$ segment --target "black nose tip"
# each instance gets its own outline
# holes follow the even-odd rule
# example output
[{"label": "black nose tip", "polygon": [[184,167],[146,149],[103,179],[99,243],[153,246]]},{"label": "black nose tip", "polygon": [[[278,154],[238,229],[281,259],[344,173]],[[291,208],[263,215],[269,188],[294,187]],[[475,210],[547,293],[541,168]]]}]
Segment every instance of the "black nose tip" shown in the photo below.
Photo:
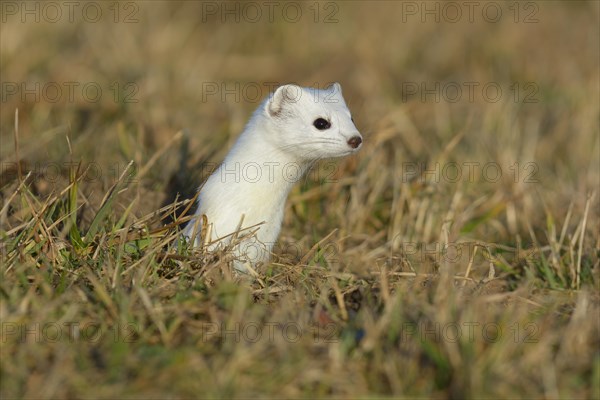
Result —
[{"label": "black nose tip", "polygon": [[358,148],[362,142],[362,141],[361,137],[357,136],[350,138],[347,143],[350,146],[354,149]]}]

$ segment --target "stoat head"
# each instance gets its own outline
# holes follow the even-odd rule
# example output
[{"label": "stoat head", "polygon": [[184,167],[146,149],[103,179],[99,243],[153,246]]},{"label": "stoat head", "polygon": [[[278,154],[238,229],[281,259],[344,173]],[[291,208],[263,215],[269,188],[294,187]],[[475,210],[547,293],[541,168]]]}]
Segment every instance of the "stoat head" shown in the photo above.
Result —
[{"label": "stoat head", "polygon": [[342,96],[341,86],[337,83],[333,83],[328,89],[322,90],[310,88],[304,88],[291,84],[280,86],[266,101],[262,111],[267,120],[269,127],[269,139],[279,148],[293,155],[302,160],[314,160],[324,158],[339,157],[351,154],[359,150],[362,144],[362,137],[355,125],[351,115]]}]

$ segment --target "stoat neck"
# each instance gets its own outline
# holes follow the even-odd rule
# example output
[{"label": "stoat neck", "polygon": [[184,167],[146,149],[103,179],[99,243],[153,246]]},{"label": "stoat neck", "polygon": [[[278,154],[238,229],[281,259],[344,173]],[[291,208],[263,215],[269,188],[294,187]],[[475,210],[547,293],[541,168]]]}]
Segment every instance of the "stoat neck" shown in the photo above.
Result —
[{"label": "stoat neck", "polygon": [[268,194],[273,203],[283,203],[293,186],[302,179],[310,164],[287,153],[263,137],[262,132],[255,130],[263,128],[256,125],[252,131],[244,132],[229,153],[217,172],[223,182],[233,183],[235,177],[235,185],[232,185],[238,193],[253,197],[259,194]]}]

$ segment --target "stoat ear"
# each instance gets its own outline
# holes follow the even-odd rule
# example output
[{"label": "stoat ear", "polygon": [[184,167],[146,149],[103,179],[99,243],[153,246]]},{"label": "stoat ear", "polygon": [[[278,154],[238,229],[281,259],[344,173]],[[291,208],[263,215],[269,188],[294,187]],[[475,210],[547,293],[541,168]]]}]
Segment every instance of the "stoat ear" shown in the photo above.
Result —
[{"label": "stoat ear", "polygon": [[287,105],[295,103],[299,100],[301,95],[302,89],[298,86],[291,84],[278,87],[269,100],[267,104],[267,110],[268,114],[272,117],[276,117],[281,115],[285,110]]},{"label": "stoat ear", "polygon": [[331,92],[337,95],[342,95],[342,90],[341,85],[337,82],[335,82],[327,89]]}]

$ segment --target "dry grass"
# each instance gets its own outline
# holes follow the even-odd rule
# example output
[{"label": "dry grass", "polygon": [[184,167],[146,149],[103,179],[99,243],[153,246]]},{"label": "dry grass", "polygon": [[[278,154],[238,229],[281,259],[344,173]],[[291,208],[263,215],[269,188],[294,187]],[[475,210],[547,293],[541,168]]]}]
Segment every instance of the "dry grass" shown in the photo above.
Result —
[{"label": "dry grass", "polygon": [[[504,15],[499,23],[487,22],[476,12],[474,22],[423,22],[398,2],[339,2],[336,23],[315,23],[307,2],[300,23],[288,23],[276,12],[274,22],[203,21],[203,3],[162,4],[141,1],[135,14],[138,22],[124,24],[125,2],[116,24],[106,2],[99,23],[88,23],[76,12],[74,22],[23,22],[3,8],[0,63],[2,75],[0,210],[1,261],[0,316],[2,323],[0,370],[2,397],[308,397],[600,398],[599,265],[599,11],[597,2],[559,2],[521,3],[518,24],[509,3],[498,3]],[[185,207],[212,164],[220,161],[259,100],[250,89],[289,81],[321,87],[338,80],[366,142],[357,157],[319,165],[291,194],[275,260],[252,281],[233,275],[222,254],[214,256],[173,246]],[[56,103],[44,88],[50,82],[100,85],[103,93],[95,103],[76,90],[72,101],[64,91]],[[504,89],[498,102],[487,100],[480,89],[490,81]],[[439,97],[410,93],[424,81],[429,89],[440,83]],[[215,85],[227,84],[240,97],[208,95]],[[37,94],[9,93],[22,83],[42,85]],[[333,9],[332,3],[320,3],[320,21]],[[476,82],[473,100],[468,99],[466,82]],[[465,90],[454,103],[453,81]],[[537,23],[521,22],[533,9]],[[110,84],[120,82],[117,102]],[[455,180],[455,165],[461,166],[463,175]]]}]

